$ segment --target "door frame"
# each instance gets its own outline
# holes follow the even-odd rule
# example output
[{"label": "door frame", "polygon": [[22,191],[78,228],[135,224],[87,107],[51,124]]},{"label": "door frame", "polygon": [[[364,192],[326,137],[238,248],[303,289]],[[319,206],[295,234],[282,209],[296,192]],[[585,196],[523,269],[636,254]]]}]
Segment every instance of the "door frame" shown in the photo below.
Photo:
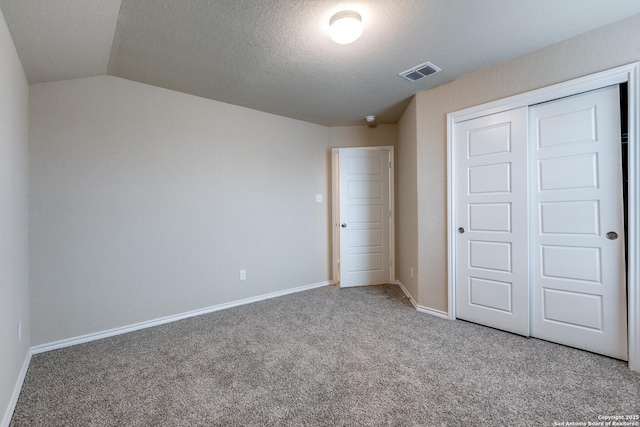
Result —
[{"label": "door frame", "polygon": [[346,147],[332,148],[331,154],[332,174],[332,218],[331,222],[332,232],[332,284],[340,284],[340,213],[339,180],[339,150],[342,148],[388,151],[390,165],[389,172],[389,207],[390,211],[389,230],[389,256],[390,260],[389,275],[389,283],[395,283],[395,198],[394,191],[395,187],[394,180],[395,171],[394,146],[369,146],[365,147]]},{"label": "door frame", "polygon": [[447,114],[447,164],[448,212],[447,218],[448,240],[448,319],[455,319],[455,273],[456,233],[455,214],[456,210],[453,131],[456,123],[487,115],[549,101],[616,84],[627,83],[628,98],[628,189],[627,272],[628,366],[632,370],[640,373],[640,112],[639,107],[640,89],[638,85],[640,78],[640,61],[630,64],[502,99]]}]

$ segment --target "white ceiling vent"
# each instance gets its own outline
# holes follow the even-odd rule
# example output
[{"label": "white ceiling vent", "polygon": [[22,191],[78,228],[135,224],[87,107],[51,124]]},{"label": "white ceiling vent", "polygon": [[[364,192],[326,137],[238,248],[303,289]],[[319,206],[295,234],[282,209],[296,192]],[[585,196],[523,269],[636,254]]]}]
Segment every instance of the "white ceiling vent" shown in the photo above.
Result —
[{"label": "white ceiling vent", "polygon": [[403,72],[399,73],[400,76],[412,82],[419,80],[427,76],[441,71],[441,69],[430,62],[426,62]]}]

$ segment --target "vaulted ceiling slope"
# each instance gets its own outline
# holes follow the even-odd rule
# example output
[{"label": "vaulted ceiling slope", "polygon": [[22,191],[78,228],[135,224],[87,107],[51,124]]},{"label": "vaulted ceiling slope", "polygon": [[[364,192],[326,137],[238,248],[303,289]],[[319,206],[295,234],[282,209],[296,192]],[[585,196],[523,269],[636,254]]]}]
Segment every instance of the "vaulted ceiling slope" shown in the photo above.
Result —
[{"label": "vaulted ceiling slope", "polygon": [[[329,126],[363,124],[365,115],[377,114],[379,123],[394,123],[398,121],[412,95],[461,76],[608,24],[640,12],[640,0],[357,0],[350,1],[320,0],[0,0],[0,7],[10,29],[29,82],[35,83],[106,74],[276,114]],[[351,45],[336,45],[328,36],[328,21],[336,11],[352,8],[362,14],[364,26],[363,36]],[[441,72],[414,83],[399,77],[398,73],[428,60],[441,68]]]}]

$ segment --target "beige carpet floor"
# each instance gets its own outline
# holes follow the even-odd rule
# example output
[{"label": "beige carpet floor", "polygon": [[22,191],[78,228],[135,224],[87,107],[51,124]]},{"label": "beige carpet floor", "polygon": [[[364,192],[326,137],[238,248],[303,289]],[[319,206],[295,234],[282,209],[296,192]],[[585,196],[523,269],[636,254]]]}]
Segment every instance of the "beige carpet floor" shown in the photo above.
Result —
[{"label": "beige carpet floor", "polygon": [[390,426],[552,426],[556,423],[595,423],[610,415],[640,415],[640,375],[631,372],[624,362],[539,340],[526,338],[461,321],[450,321],[414,311],[397,285],[348,289],[326,287],[243,306],[127,334],[34,356],[10,426]]}]

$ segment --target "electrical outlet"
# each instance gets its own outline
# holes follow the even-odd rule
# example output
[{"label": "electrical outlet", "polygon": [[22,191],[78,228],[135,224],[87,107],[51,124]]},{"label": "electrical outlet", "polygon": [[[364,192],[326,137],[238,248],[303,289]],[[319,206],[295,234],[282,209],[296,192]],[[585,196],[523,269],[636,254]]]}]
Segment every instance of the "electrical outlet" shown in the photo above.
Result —
[{"label": "electrical outlet", "polygon": [[242,280],[246,280],[246,270],[242,269],[244,270],[240,270],[239,274],[239,278],[242,282]]},{"label": "electrical outlet", "polygon": [[21,340],[21,319],[18,323],[17,328],[17,337],[19,343]]},{"label": "electrical outlet", "polygon": [[412,267],[410,269],[410,278],[413,279],[414,277],[414,271]]}]

